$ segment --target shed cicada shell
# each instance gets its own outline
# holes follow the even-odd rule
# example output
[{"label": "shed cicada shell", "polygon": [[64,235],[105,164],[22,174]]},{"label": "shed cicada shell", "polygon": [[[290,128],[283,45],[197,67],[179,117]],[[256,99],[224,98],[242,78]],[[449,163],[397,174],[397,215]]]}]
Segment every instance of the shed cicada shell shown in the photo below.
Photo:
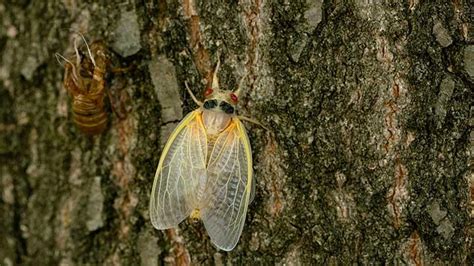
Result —
[{"label": "shed cicada shell", "polygon": [[[88,45],[83,35],[77,34],[74,40],[74,55],[67,58],[59,54],[55,54],[59,62],[64,61],[65,72],[64,75],[63,85],[71,97],[73,119],[76,126],[84,133],[88,135],[94,135],[102,133],[107,126],[108,115],[104,103],[104,99],[106,95],[106,76],[110,65],[109,58],[109,54],[106,45],[101,41],[95,41]],[[78,43],[81,39],[85,46],[79,47]]]}]

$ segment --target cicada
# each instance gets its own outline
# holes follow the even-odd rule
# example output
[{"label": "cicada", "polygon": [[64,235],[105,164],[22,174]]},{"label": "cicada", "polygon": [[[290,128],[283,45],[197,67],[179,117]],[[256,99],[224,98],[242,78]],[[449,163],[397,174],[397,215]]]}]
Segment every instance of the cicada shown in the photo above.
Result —
[{"label": "cicada", "polygon": [[63,85],[72,98],[72,102],[73,120],[77,127],[84,133],[88,135],[99,134],[105,130],[107,123],[107,115],[104,104],[105,90],[105,77],[108,64],[107,50],[104,44],[99,41],[93,42],[90,47],[82,35],[78,34],[84,42],[87,49],[87,54],[82,53],[79,49],[77,44],[78,38],[75,38],[74,43],[75,56],[68,59],[59,54],[55,54],[59,62],[61,59],[65,61],[65,71]]},{"label": "cicada", "polygon": [[253,200],[255,188],[252,164],[252,153],[249,139],[241,119],[247,119],[237,115],[236,110],[240,88],[233,92],[219,89],[217,74],[219,66],[219,61],[214,71],[211,86],[204,91],[205,101],[199,102],[186,85],[187,90],[199,107],[187,115],[179,124],[171,134],[163,150],[155,176],[149,205],[151,221],[154,227],[161,230],[177,227],[179,223],[188,217],[202,220],[213,244],[220,249],[230,252],[236,245],[242,232],[249,203]]}]

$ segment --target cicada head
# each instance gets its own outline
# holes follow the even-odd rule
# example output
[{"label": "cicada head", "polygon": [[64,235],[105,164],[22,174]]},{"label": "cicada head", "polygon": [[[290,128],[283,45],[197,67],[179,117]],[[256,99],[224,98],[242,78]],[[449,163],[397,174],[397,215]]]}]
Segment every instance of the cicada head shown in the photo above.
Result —
[{"label": "cicada head", "polygon": [[238,96],[242,82],[239,87],[235,92],[226,90],[221,90],[219,87],[219,83],[217,74],[220,66],[220,62],[219,60],[213,73],[211,86],[207,88],[204,92],[205,102],[204,100],[203,108],[206,110],[216,112],[222,112],[228,115],[234,115],[236,112],[236,107],[238,103]]},{"label": "cicada head", "polygon": [[242,82],[241,83],[236,91],[221,90],[219,87],[219,83],[217,75],[220,64],[219,60],[214,71],[211,84],[204,92],[205,100],[202,106],[203,110],[203,121],[206,128],[210,134],[219,133],[227,127],[232,117],[236,115],[236,109],[238,102],[238,96]]}]

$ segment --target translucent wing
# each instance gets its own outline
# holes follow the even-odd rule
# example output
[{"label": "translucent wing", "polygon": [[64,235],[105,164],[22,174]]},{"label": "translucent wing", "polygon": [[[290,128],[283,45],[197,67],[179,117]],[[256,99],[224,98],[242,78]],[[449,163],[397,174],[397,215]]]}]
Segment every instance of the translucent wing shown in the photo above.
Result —
[{"label": "translucent wing", "polygon": [[207,143],[206,134],[201,119],[200,110],[195,110],[184,118],[171,135],[163,150],[155,176],[150,201],[150,218],[154,227],[158,229],[164,229],[175,227],[188,216],[197,205],[197,191],[200,183],[205,182],[206,176],[206,169]]},{"label": "translucent wing", "polygon": [[228,251],[233,249],[239,240],[245,220],[248,205],[250,201],[253,180],[252,159],[251,150],[249,141],[243,125],[238,119],[234,118],[231,123],[224,132],[220,133],[215,143],[209,158],[207,171],[208,177],[208,182],[206,188],[206,195],[204,207],[201,210],[203,222],[212,241],[218,248]]}]

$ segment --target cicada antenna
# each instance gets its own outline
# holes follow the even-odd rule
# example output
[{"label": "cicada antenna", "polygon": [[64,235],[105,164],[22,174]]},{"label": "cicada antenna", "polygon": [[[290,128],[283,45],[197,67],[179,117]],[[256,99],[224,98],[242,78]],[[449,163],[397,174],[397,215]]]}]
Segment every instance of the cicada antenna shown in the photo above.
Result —
[{"label": "cicada antenna", "polygon": [[185,82],[185,86],[188,92],[193,100],[198,106],[202,106],[204,104],[201,101],[197,100],[197,99],[189,87],[186,81]]}]

